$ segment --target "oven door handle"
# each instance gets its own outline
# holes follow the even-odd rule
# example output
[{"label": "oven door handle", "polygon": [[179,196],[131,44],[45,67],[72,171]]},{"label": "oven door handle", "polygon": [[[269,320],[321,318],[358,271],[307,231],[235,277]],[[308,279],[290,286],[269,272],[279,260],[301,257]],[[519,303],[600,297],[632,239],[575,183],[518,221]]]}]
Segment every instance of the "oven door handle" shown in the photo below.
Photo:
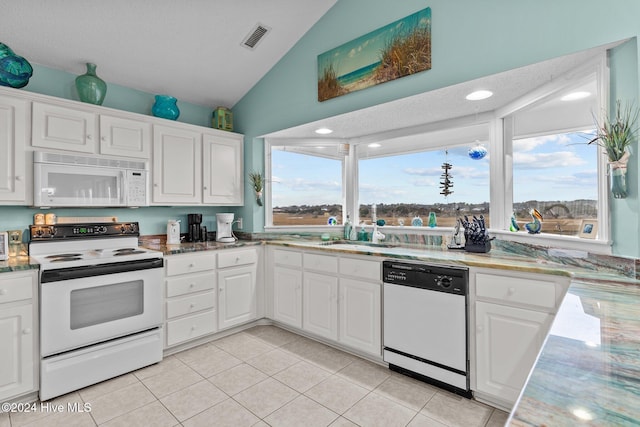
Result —
[{"label": "oven door handle", "polygon": [[94,265],[47,270],[43,271],[40,278],[40,283],[47,283],[103,275],[143,270],[163,267],[163,258],[154,258],[152,259],[147,259]]}]

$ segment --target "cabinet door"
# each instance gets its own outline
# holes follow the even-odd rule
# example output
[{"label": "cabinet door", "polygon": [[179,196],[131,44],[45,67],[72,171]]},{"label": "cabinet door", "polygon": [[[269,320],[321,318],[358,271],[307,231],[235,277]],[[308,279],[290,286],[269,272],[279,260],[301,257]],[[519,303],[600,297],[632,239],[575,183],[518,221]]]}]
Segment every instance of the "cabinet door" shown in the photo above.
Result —
[{"label": "cabinet door", "polygon": [[337,277],[307,272],[305,271],[303,281],[303,328],[308,331],[333,340],[338,340],[338,305],[337,301],[338,291],[338,281]]},{"label": "cabinet door", "polygon": [[145,159],[150,159],[151,147],[151,124],[133,120],[105,115],[100,115],[100,153],[110,155],[131,157]]},{"label": "cabinet door", "polygon": [[31,304],[8,308],[0,308],[0,340],[1,344],[0,349],[0,401],[34,390],[33,324],[33,308]]},{"label": "cabinet door", "polygon": [[226,328],[253,320],[257,317],[256,308],[256,265],[218,271],[218,302],[219,320],[218,325],[220,329]]},{"label": "cabinet door", "polygon": [[243,143],[242,136],[231,138],[204,134],[203,139],[203,202],[209,204],[242,206],[244,202],[243,155]]},{"label": "cabinet door", "polygon": [[274,320],[299,328],[302,328],[302,314],[301,310],[302,304],[302,271],[278,266],[274,266],[273,272],[273,285],[274,311],[273,316]]},{"label": "cabinet door", "polygon": [[202,198],[201,183],[201,133],[165,126],[154,126],[153,165],[153,202],[157,204],[199,204]]},{"label": "cabinet door", "polygon": [[483,302],[476,302],[476,341],[477,385],[478,390],[498,397],[514,404],[522,388],[539,352],[552,319],[551,314]]},{"label": "cabinet door", "polygon": [[33,102],[32,131],[32,143],[33,147],[39,147],[89,153],[96,153],[96,117],[95,113],[86,112],[49,104]]},{"label": "cabinet door", "polygon": [[24,100],[1,96],[0,98],[0,201],[9,201],[24,204],[31,203],[26,200],[25,169],[25,152],[27,129],[27,114],[28,102]]},{"label": "cabinet door", "polygon": [[381,291],[380,284],[341,278],[340,282],[339,321],[339,341],[360,350],[377,356],[381,355]]}]

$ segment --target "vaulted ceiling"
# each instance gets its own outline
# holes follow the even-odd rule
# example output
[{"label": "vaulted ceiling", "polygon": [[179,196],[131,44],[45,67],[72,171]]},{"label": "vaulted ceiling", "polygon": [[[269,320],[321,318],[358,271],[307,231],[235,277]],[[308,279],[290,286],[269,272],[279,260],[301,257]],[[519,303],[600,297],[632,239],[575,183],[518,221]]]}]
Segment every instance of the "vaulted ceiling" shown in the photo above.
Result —
[{"label": "vaulted ceiling", "polygon": [[[98,75],[107,82],[155,94],[169,94],[183,101],[208,107],[224,106],[231,107],[255,85],[338,0],[247,0],[233,1],[211,0],[58,0],[1,0],[0,5],[0,40],[32,63],[76,74],[84,74],[86,62],[96,63]],[[254,33],[258,26],[267,31],[252,50],[243,45],[247,37]]]}]

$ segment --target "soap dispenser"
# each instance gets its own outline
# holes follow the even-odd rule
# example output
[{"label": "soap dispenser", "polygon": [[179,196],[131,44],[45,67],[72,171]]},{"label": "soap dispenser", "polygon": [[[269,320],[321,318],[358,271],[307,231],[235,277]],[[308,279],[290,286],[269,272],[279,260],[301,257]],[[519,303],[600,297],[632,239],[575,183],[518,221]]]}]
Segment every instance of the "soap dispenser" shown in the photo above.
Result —
[{"label": "soap dispenser", "polygon": [[365,223],[363,222],[360,224],[361,228],[358,234],[358,240],[361,241],[368,241],[368,234],[365,229]]},{"label": "soap dispenser", "polygon": [[347,214],[346,219],[346,221],[344,225],[344,232],[343,236],[344,240],[349,240],[351,239],[351,235],[353,228],[350,218],[349,214]]}]

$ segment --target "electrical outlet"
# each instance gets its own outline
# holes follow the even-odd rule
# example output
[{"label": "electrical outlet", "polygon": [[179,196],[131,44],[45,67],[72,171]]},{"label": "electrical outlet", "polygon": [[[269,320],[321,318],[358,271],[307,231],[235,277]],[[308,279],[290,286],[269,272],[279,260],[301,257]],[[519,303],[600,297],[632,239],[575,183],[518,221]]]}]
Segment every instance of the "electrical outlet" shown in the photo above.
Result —
[{"label": "electrical outlet", "polygon": [[242,230],[243,228],[243,219],[242,217],[238,217],[237,222],[237,228],[238,230]]}]

